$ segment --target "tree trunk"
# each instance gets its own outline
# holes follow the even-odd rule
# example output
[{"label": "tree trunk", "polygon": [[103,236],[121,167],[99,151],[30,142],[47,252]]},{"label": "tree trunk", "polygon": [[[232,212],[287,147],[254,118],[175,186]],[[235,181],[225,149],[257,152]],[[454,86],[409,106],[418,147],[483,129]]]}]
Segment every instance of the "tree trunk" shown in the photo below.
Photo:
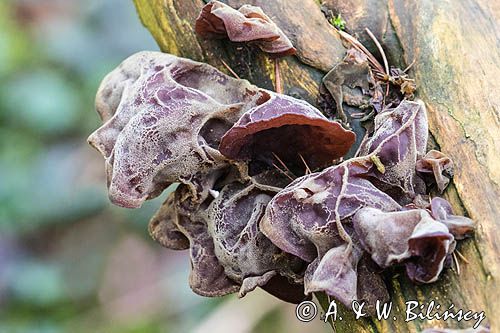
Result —
[{"label": "tree trunk", "polygon": [[[426,327],[471,327],[474,322],[404,321],[405,302],[411,300],[427,303],[434,299],[445,309],[454,304],[456,309],[484,311],[493,331],[499,327],[500,299],[498,280],[500,276],[500,240],[497,231],[500,227],[500,99],[500,32],[498,24],[500,17],[500,5],[483,0],[327,0],[323,3],[336,14],[340,12],[347,22],[347,29],[362,36],[364,27],[368,26],[380,40],[393,64],[403,66],[416,61],[409,74],[417,79],[418,95],[427,105],[431,134],[442,151],[450,156],[455,163],[455,176],[444,196],[453,204],[455,212],[469,215],[476,223],[477,229],[473,238],[459,243],[458,248],[469,263],[461,262],[461,275],[449,269],[444,272],[438,282],[428,285],[418,286],[411,283],[402,275],[390,277],[387,281],[398,320],[378,321],[374,319],[354,320],[347,310],[342,315],[345,320],[334,323],[338,332],[417,332]],[[274,89],[275,76],[272,61],[266,55],[251,48],[226,41],[201,39],[194,33],[194,22],[204,3],[200,0],[134,0],[141,20],[157,41],[162,51],[208,63],[227,73],[221,60],[225,61],[238,75],[263,88]],[[298,50],[298,55],[280,60],[280,67],[285,93],[302,98],[313,104],[317,103],[319,84],[323,75],[343,57],[345,49],[337,32],[328,22],[321,11],[319,1],[311,0],[230,0],[226,2],[236,8],[245,3],[259,5],[284,30]]]}]

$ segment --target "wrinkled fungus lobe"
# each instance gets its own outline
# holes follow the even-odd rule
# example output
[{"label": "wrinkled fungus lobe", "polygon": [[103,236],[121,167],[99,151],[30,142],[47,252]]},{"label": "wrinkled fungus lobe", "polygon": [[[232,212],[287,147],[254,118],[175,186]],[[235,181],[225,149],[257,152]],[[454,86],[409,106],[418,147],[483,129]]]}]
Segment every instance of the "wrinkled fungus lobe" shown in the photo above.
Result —
[{"label": "wrinkled fungus lobe", "polygon": [[[184,249],[185,240],[189,242],[191,269],[189,277],[189,284],[192,290],[200,295],[209,297],[220,296],[239,291],[239,285],[225,274],[223,266],[216,257],[213,239],[209,233],[204,213],[207,205],[195,203],[186,185],[181,185],[167,199],[150,223],[150,231],[154,238],[161,240],[161,244],[172,249]],[[182,247],[178,247],[179,238],[182,240]]]},{"label": "wrinkled fungus lobe", "polygon": [[[226,133],[230,137],[239,136],[243,127],[248,140],[252,137],[257,144],[262,144],[262,138],[266,138],[264,128],[271,128],[278,137],[288,138],[294,136],[295,149],[302,149],[296,153],[281,140],[276,140],[272,148],[286,151],[296,158],[301,151],[314,162],[318,160],[323,163],[334,157],[340,156],[353,140],[354,134],[341,128],[339,124],[328,120],[317,110],[303,101],[258,88],[247,81],[231,78],[209,65],[157,52],[141,52],[130,57],[104,79],[97,94],[96,107],[105,124],[89,137],[88,142],[105,156],[108,178],[109,196],[112,202],[120,206],[131,208],[139,207],[145,200],[158,196],[170,183],[179,182],[188,184],[194,193],[203,179],[209,172],[226,167],[230,161],[217,149],[230,153],[228,157],[238,159],[238,153],[244,140],[240,139],[220,141]],[[318,143],[309,147],[310,142]],[[253,137],[247,131],[253,131]]]},{"label": "wrinkled fungus lobe", "polygon": [[283,290],[280,294],[281,298],[288,301],[296,299],[300,295],[299,301],[304,298],[303,288],[298,284],[301,279],[299,272],[303,269],[302,261],[298,258],[285,253],[278,248],[260,232],[258,225],[267,205],[273,194],[263,190],[254,185],[234,182],[223,187],[218,196],[212,202],[207,210],[207,220],[208,230],[214,241],[215,247],[215,253],[220,263],[224,266],[226,275],[242,285],[240,292],[241,297],[258,286],[271,293],[279,291],[272,284],[268,285],[270,281],[282,276],[282,285],[289,284],[288,293]]},{"label": "wrinkled fungus lobe", "polygon": [[234,42],[250,42],[256,45],[263,51],[278,57],[296,54],[296,50],[290,41],[279,27],[264,13],[260,7],[249,5],[244,5],[238,10],[218,1],[211,1],[203,7],[201,12],[195,23],[195,29],[198,34],[206,38],[228,38]]},{"label": "wrinkled fungus lobe", "polygon": [[[211,133],[220,131],[220,127],[229,128],[239,117],[242,110],[242,103],[254,103],[260,96],[259,90],[244,80],[232,79],[210,66],[159,52],[140,52],[130,57],[104,79],[99,89],[96,105],[104,124],[89,137],[88,142],[105,156],[108,179],[109,195],[112,202],[120,206],[135,208],[141,206],[144,200],[157,196],[171,183],[181,180],[195,186],[191,179],[193,175],[222,167],[226,164],[225,159],[215,147]],[[113,87],[120,87],[121,95],[113,91]],[[138,75],[126,75],[127,71]],[[140,68],[136,72],[131,68]]]},{"label": "wrinkled fungus lobe", "polygon": [[410,279],[416,282],[426,283],[435,282],[442,270],[446,257],[453,249],[453,236],[445,225],[433,219],[427,211],[422,209],[408,210],[397,212],[384,212],[378,209],[367,207],[358,211],[353,219],[354,229],[365,251],[371,254],[372,259],[381,267],[385,268],[404,262]]},{"label": "wrinkled fungus lobe", "polygon": [[472,220],[466,217],[462,216],[458,216],[453,214],[452,208],[449,202],[442,198],[436,197],[431,200],[431,213],[434,219],[446,225],[449,230],[453,235],[456,239],[460,240],[465,238],[471,235],[474,230],[474,224]]}]

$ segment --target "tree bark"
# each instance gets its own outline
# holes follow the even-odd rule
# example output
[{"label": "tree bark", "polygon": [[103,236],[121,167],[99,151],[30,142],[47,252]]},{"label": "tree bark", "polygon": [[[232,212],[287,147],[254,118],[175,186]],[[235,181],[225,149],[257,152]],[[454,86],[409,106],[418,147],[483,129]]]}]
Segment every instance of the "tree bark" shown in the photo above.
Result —
[{"label": "tree bark", "polygon": [[[455,213],[466,214],[476,221],[477,229],[473,238],[459,243],[458,248],[469,263],[461,262],[461,275],[449,269],[444,272],[438,282],[421,286],[414,285],[402,274],[387,279],[397,320],[378,321],[374,319],[355,320],[349,310],[342,313],[344,320],[334,323],[338,332],[417,332],[426,327],[471,327],[474,322],[404,321],[405,302],[413,299],[425,304],[435,299],[445,310],[451,304],[460,309],[485,312],[493,331],[500,326],[500,294],[498,282],[500,275],[500,204],[500,88],[500,6],[485,0],[359,0],[327,0],[323,2],[346,19],[348,31],[362,35],[365,26],[370,27],[381,41],[394,65],[404,66],[416,61],[409,74],[417,79],[418,95],[427,105],[431,134],[442,151],[450,156],[455,163],[455,176],[444,196],[453,204]],[[208,63],[227,73],[222,61],[226,62],[238,75],[263,88],[274,89],[275,77],[272,60],[264,54],[249,47],[225,41],[200,39],[194,32],[194,22],[204,3],[200,0],[134,0],[140,18],[159,44],[162,51]],[[245,3],[259,5],[284,31],[298,49],[298,55],[280,60],[280,69],[286,94],[301,97],[314,105],[317,101],[319,84],[323,75],[343,57],[345,49],[337,32],[324,17],[320,9],[320,0],[230,0],[226,2],[236,8]]]}]

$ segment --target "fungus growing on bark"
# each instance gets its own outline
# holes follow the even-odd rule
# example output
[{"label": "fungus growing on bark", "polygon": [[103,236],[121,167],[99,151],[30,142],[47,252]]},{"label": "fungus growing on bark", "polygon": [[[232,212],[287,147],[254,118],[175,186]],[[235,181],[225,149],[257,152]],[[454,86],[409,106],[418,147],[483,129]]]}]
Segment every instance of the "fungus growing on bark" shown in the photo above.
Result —
[{"label": "fungus growing on bark", "polygon": [[[302,261],[298,258],[283,252],[273,245],[258,229],[258,222],[272,194],[253,185],[246,186],[239,182],[230,182],[221,189],[215,199],[211,198],[210,191],[203,190],[204,196],[201,203],[196,203],[186,185],[179,186],[175,192],[171,194],[151,221],[149,227],[151,235],[164,246],[176,250],[190,249],[192,271],[189,278],[191,289],[202,296],[220,296],[238,291],[241,298],[258,286],[285,301],[297,303],[306,298],[302,284],[302,275],[305,268]],[[203,184],[209,188],[219,188],[214,177],[212,182]],[[226,181],[218,179],[222,184]]]},{"label": "fungus growing on bark", "polygon": [[336,166],[328,168],[321,172],[300,177],[273,197],[267,208],[266,213],[260,224],[262,232],[276,245],[284,251],[295,255],[310,263],[317,257],[321,257],[333,247],[339,246],[349,240],[349,236],[345,232],[342,222],[346,222],[359,208],[366,206],[378,207],[387,211],[399,210],[401,206],[389,196],[378,189],[362,176],[372,166],[368,164],[363,164],[359,162],[346,162]]},{"label": "fungus growing on bark", "polygon": [[295,54],[296,50],[290,41],[279,27],[264,13],[260,7],[249,5],[244,5],[237,10],[225,4],[218,1],[211,1],[203,7],[201,12],[195,23],[195,29],[198,34],[206,38],[227,38],[234,42],[249,42],[256,45],[263,51],[277,57],[285,56]]},{"label": "fungus growing on bark", "polygon": [[265,102],[247,111],[232,128],[228,130],[222,138],[219,149],[223,155],[236,160],[251,160],[272,163],[277,155],[289,167],[299,166],[303,168],[302,156],[312,169],[331,164],[333,160],[343,156],[349,149],[355,139],[354,133],[343,129],[339,123],[328,120],[315,108],[306,102],[284,95],[272,93]]},{"label": "fungus growing on bark", "polygon": [[425,194],[425,186],[415,171],[415,164],[419,156],[423,155],[427,146],[428,132],[428,126],[425,106],[421,101],[413,102],[404,100],[398,107],[384,111],[376,116],[374,122],[374,134],[360,146],[359,156],[370,156],[371,160],[376,164],[376,168],[372,168],[369,175],[372,182],[383,191],[390,194],[397,201],[403,205],[412,201],[417,194]]},{"label": "fungus growing on bark", "polygon": [[397,194],[402,190],[410,196],[414,195],[415,185],[414,163],[418,152],[425,148],[427,129],[422,123],[426,120],[425,109],[421,104],[413,102],[404,102],[397,108],[383,113],[377,116],[374,136],[361,147],[361,156],[328,168],[318,173],[307,175],[299,178],[277,194],[271,201],[261,222],[261,230],[280,248],[309,262],[323,255],[332,247],[340,245],[344,242],[350,242],[350,238],[342,225],[361,208],[367,206],[381,209],[385,211],[393,211],[401,209],[400,202],[402,197],[392,198],[381,189]]},{"label": "fungus growing on bark", "polygon": [[451,159],[440,151],[430,150],[427,154],[417,161],[416,166],[416,171],[425,179],[431,179],[431,181],[436,183],[439,191],[442,193],[449,183],[449,182],[453,175],[453,163]]},{"label": "fungus growing on bark", "polygon": [[362,109],[366,109],[371,105],[376,107],[376,111],[380,111],[383,96],[380,87],[374,78],[366,55],[356,49],[352,48],[347,51],[347,54],[341,63],[338,64],[333,68],[324,76],[322,81],[325,87],[334,99],[337,113],[337,115],[343,122],[347,123],[348,119],[342,103]]},{"label": "fungus growing on bark", "polygon": [[[434,282],[442,269],[445,258],[453,249],[454,239],[445,224],[435,221],[425,209],[400,211],[403,204],[408,204],[426,192],[415,172],[415,164],[418,156],[424,153],[427,142],[427,120],[423,103],[403,101],[397,108],[385,111],[375,117],[375,133],[361,145],[358,157],[295,180],[271,199],[260,225],[262,232],[278,247],[309,262],[304,281],[306,292],[321,290],[347,304],[352,300],[362,296],[357,295],[357,264],[360,257],[358,246],[359,241],[377,264],[384,268],[404,261],[410,279],[419,282]],[[390,221],[383,225],[383,219]]]},{"label": "fungus growing on bark", "polygon": [[446,258],[454,249],[453,244],[454,238],[445,225],[433,219],[427,211],[422,209],[407,210],[398,212],[386,212],[370,207],[365,207],[357,212],[353,219],[353,225],[357,236],[365,251],[371,254],[371,258],[382,268],[386,268],[404,262],[410,279],[417,282],[426,283],[434,282],[438,277],[443,267]]},{"label": "fungus growing on bark", "polygon": [[157,52],[140,52],[130,57],[104,79],[99,90],[96,105],[104,124],[89,137],[88,142],[102,153],[105,159],[108,178],[109,196],[112,202],[120,206],[135,208],[141,206],[144,200],[157,196],[171,183],[180,181],[196,188],[193,175],[203,174],[227,165],[226,159],[217,149],[221,136],[239,119],[240,115],[269,94],[244,80],[237,80],[226,75],[209,65]]},{"label": "fungus growing on bark", "polygon": [[[139,207],[144,200],[157,196],[171,183],[181,182],[150,222],[149,231],[153,238],[165,247],[177,250],[189,249],[191,261],[190,286],[196,293],[206,296],[219,296],[239,291],[241,297],[258,287],[286,301],[299,302],[314,292],[324,292],[347,305],[353,300],[385,299],[389,296],[378,271],[396,264],[405,265],[409,278],[415,282],[428,283],[436,280],[455,245],[455,239],[462,239],[471,233],[473,226],[471,219],[454,215],[448,202],[437,197],[427,204],[425,185],[418,175],[433,175],[441,191],[449,180],[451,161],[435,150],[425,155],[428,132],[424,103],[404,100],[396,107],[382,110],[375,117],[373,135],[364,138],[355,157],[335,165],[334,160],[341,158],[355,141],[355,134],[323,116],[315,107],[301,100],[259,88],[244,80],[231,78],[209,65],[157,52],[141,52],[126,60],[103,80],[96,99],[96,108],[105,124],[89,137],[89,141],[105,157],[110,199],[116,204],[127,207]],[[248,33],[255,36],[259,46],[264,50],[284,45],[282,32],[257,8],[245,5],[238,11],[213,0],[203,10],[196,27],[209,35],[241,38]],[[365,81],[371,82],[370,70],[365,59],[356,66],[345,66],[346,71],[337,86],[346,85],[354,89],[372,89]],[[292,173],[302,176],[293,180]]]},{"label": "fungus growing on bark", "polygon": [[[215,247],[215,253],[219,261],[224,268],[227,276],[241,284],[240,297],[259,286],[266,290],[267,283],[276,275],[280,275],[288,280],[290,285],[300,285],[301,279],[301,274],[305,268],[302,261],[298,258],[282,251],[260,232],[258,224],[273,193],[260,189],[253,184],[246,185],[239,182],[234,182],[225,186],[207,210],[207,218],[208,232],[212,236]],[[295,298],[295,293],[291,290],[292,302]],[[300,286],[301,294],[304,299],[303,287]],[[283,293],[282,298],[287,296]]]},{"label": "fungus growing on bark", "polygon": [[431,213],[434,218],[438,221],[446,225],[455,238],[455,239],[460,240],[465,238],[471,235],[474,230],[474,224],[472,220],[466,217],[462,216],[458,216],[453,214],[452,208],[449,202],[442,198],[436,197],[431,200]]}]

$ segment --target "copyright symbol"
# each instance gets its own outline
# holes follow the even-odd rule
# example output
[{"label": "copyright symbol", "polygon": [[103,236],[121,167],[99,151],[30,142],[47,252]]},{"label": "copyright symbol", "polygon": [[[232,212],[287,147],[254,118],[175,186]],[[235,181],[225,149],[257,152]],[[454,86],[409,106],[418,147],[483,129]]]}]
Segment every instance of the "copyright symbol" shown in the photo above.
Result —
[{"label": "copyright symbol", "polygon": [[297,305],[296,310],[296,316],[299,321],[305,322],[309,322],[313,320],[316,317],[317,313],[317,307],[315,303],[311,301],[304,301]]}]

